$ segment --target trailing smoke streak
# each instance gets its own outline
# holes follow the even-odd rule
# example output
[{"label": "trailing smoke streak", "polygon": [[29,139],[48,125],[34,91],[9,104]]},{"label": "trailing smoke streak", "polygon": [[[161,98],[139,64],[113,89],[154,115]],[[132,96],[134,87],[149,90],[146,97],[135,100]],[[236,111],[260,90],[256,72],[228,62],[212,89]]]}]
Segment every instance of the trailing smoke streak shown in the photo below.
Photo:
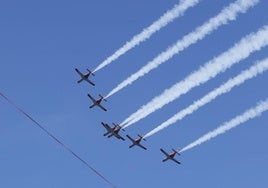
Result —
[{"label": "trailing smoke streak", "polygon": [[171,10],[169,10],[156,21],[152,23],[149,27],[145,28],[142,32],[137,35],[134,36],[131,40],[127,42],[119,49],[112,55],[110,56],[97,67],[94,71],[95,72],[101,69],[109,64],[136,46],[150,38],[150,36],[159,30],[167,25],[180,16],[182,16],[187,9],[196,5],[201,1],[199,0],[181,0],[179,4],[175,5]]},{"label": "trailing smoke streak", "polygon": [[180,151],[183,152],[199,145],[221,134],[223,134],[228,131],[251,119],[255,118],[256,116],[260,116],[264,111],[268,110],[268,99],[264,100],[266,101],[262,101],[254,108],[252,108],[243,113],[243,114],[236,117],[230,121],[225,123],[214,130],[206,134],[190,144],[185,147]]},{"label": "trailing smoke streak", "polygon": [[178,98],[182,95],[185,94],[195,87],[200,85],[217,76],[218,74],[223,72],[235,64],[246,58],[254,52],[260,50],[264,47],[268,45],[268,24],[260,29],[256,33],[252,33],[243,38],[231,48],[227,51],[216,57],[207,63],[198,70],[192,73],[183,80],[177,83],[170,88],[165,90],[163,93],[155,97],[149,102],[143,106],[121,123],[126,125],[123,127],[125,128],[148,116],[148,115],[161,108],[165,105],[173,101]]},{"label": "trailing smoke streak", "polygon": [[15,108],[21,113],[24,115],[38,127],[50,137],[61,146],[71,154],[77,159],[81,162],[89,169],[92,171],[101,178],[107,183],[111,186],[115,188],[117,187],[112,183],[105,177],[99,172],[94,168],[87,162],[84,160],[70,148],[67,146],[51,133],[40,124],[27,113],[22,109],[19,107],[7,97],[2,93],[0,91],[0,95],[3,98],[10,104]]},{"label": "trailing smoke streak", "polygon": [[232,3],[227,7],[226,7],[216,16],[212,18],[201,26],[197,28],[192,32],[183,37],[182,39],[177,41],[172,47],[170,47],[165,51],[161,53],[151,61],[146,64],[145,66],[122,82],[108,93],[107,98],[111,96],[122,89],[131,84],[138,79],[165,62],[166,62],[175,55],[187,48],[191,45],[201,40],[206,36],[210,34],[215,30],[219,28],[220,25],[226,24],[230,21],[235,21],[239,13],[244,13],[251,7],[256,5],[260,0],[237,0],[236,2]]},{"label": "trailing smoke streak", "polygon": [[146,138],[158,132],[182,119],[186,116],[191,114],[203,106],[217,98],[219,96],[225,93],[230,92],[233,87],[238,86],[248,80],[257,76],[265,71],[267,71],[268,67],[268,58],[264,60],[253,66],[247,70],[243,71],[242,73],[226,82],[219,87],[210,92],[206,95],[186,108],[180,111],[166,121],[161,124],[157,127],[145,135],[144,138]]}]

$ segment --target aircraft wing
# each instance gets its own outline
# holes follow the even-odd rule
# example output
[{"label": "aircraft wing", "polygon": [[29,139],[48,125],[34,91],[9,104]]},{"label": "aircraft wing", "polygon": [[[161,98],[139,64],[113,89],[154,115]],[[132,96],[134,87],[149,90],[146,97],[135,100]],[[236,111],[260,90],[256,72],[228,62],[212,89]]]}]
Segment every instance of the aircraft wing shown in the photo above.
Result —
[{"label": "aircraft wing", "polygon": [[125,140],[121,135],[117,134],[116,134],[117,136],[116,137],[123,140],[124,142]]},{"label": "aircraft wing", "polygon": [[170,158],[166,158],[161,161],[164,162],[168,160]]},{"label": "aircraft wing", "polygon": [[101,105],[99,103],[98,105],[102,110],[106,111],[108,110]]},{"label": "aircraft wing", "polygon": [[103,127],[108,131],[102,136],[106,136],[112,132],[112,128],[107,124],[102,122]]},{"label": "aircraft wing", "polygon": [[102,135],[104,136],[106,136],[112,133],[108,131],[107,132]]},{"label": "aircraft wing", "polygon": [[128,135],[126,135],[134,144],[135,142],[135,140]]},{"label": "aircraft wing", "polygon": [[147,148],[140,144],[137,145],[139,146],[145,150],[147,150]]},{"label": "aircraft wing", "polygon": [[77,81],[77,83],[81,83],[84,79],[82,77],[81,79]]},{"label": "aircraft wing", "polygon": [[109,125],[105,124],[103,124],[104,127],[107,131],[111,132],[112,130],[112,129]]},{"label": "aircraft wing", "polygon": [[75,70],[81,77],[85,77],[84,76],[76,67]]},{"label": "aircraft wing", "polygon": [[166,155],[167,156],[168,156],[170,155],[161,148],[160,151]]},{"label": "aircraft wing", "polygon": [[85,80],[92,85],[95,86],[95,84],[91,81],[88,79],[83,79]]},{"label": "aircraft wing", "polygon": [[113,136],[114,136],[114,134],[112,130],[109,135],[107,137],[109,138]]},{"label": "aircraft wing", "polygon": [[178,164],[182,164],[180,162],[173,158],[170,160],[172,160]]},{"label": "aircraft wing", "polygon": [[122,139],[124,142],[125,140],[122,136],[117,133],[116,133],[113,131],[112,130],[109,136],[108,134],[108,138],[112,137],[113,136],[114,136],[119,139]]},{"label": "aircraft wing", "polygon": [[88,95],[88,96],[92,101],[94,104],[96,101],[89,93]]},{"label": "aircraft wing", "polygon": [[113,133],[114,136],[119,139],[125,140],[119,133],[120,129],[116,130],[114,130]]}]

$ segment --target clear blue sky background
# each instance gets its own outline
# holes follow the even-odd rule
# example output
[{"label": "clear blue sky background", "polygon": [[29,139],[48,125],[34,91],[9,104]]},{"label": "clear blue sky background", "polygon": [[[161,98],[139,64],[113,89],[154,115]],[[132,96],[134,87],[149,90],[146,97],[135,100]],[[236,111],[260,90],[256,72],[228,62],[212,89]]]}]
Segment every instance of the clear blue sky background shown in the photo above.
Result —
[{"label": "clear blue sky background", "polygon": [[[90,93],[96,97],[99,93],[105,95],[119,83],[173,43],[217,13],[232,0],[204,0],[197,6],[188,10],[183,17],[177,19],[145,42],[100,71],[92,79],[97,85],[93,87],[86,83],[76,84],[79,77],[74,71],[75,67],[83,70],[96,67],[134,35],[157,19],[166,11],[178,2],[177,0],[119,1],[51,0],[42,1],[30,0],[1,0],[0,5],[0,90],[29,113],[45,127],[119,187],[164,187],[168,186],[179,187],[225,187],[234,188],[265,187],[268,183],[268,157],[267,146],[268,140],[267,113],[246,123],[235,129],[177,157],[183,164],[179,166],[171,162],[161,163],[163,157],[158,148],[163,147],[168,151],[172,148],[181,148],[226,121],[243,112],[268,96],[267,82],[268,78],[267,73],[257,77],[234,89],[183,120],[149,138],[144,144],[149,150],[145,151],[139,148],[128,149],[130,143],[103,137],[104,129],[100,124],[101,120],[109,123],[122,121],[153,97],[183,78],[203,64],[229,48],[242,37],[268,23],[268,1],[264,0],[245,14],[239,16],[236,21],[221,27],[210,35],[173,58],[168,62],[120,92],[109,98],[108,102],[103,104],[109,109],[106,113],[97,108],[89,110],[90,101],[85,94]],[[80,187],[110,187],[106,183],[83,165],[6,102],[0,98],[0,187],[8,188],[23,187],[32,188],[63,187],[67,188]],[[186,107],[228,79],[251,66],[255,61],[267,57],[268,48],[264,48],[231,69],[205,84],[193,90],[167,106],[127,129],[126,133],[134,136],[146,133],[178,111]]]}]

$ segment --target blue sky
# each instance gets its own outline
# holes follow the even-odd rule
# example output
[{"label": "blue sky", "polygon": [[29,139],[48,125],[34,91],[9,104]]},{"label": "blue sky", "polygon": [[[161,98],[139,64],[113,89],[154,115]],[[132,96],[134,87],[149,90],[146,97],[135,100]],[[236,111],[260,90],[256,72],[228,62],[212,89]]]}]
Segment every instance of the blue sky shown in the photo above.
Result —
[{"label": "blue sky", "polygon": [[[234,89],[229,93],[222,96],[181,121],[148,138],[144,145],[149,148],[147,152],[137,148],[129,149],[127,140],[123,142],[113,138],[109,139],[102,136],[104,130],[100,123],[102,121],[119,123],[160,93],[188,75],[205,63],[228,49],[246,35],[257,30],[268,23],[268,16],[267,12],[268,2],[264,0],[245,14],[240,14],[237,20],[221,27],[203,40],[191,46],[130,86],[110,97],[105,105],[109,111],[105,113],[98,109],[89,109],[90,102],[86,95],[90,93],[94,96],[101,94],[105,95],[118,84],[179,39],[215,15],[233,0],[222,1],[204,0],[196,6],[188,10],[185,14],[155,34],[147,41],[127,53],[111,64],[97,72],[92,79],[96,84],[95,88],[86,83],[77,84],[78,77],[73,68],[82,70],[95,68],[117,49],[175,5],[179,1],[138,1],[128,2],[120,0],[115,2],[99,1],[80,1],[60,0],[54,1],[12,0],[0,2],[0,57],[1,67],[0,81],[1,91],[31,115],[40,123],[88,162],[118,187],[162,187],[168,185],[194,187],[264,187],[267,183],[268,154],[266,144],[268,140],[266,123],[268,117],[266,113],[221,136],[188,151],[177,157],[183,164],[179,166],[171,162],[161,163],[163,156],[158,149],[161,147],[169,151],[173,148],[181,148],[213,129],[243,112],[268,96],[267,82],[268,74],[263,74]],[[93,173],[6,102],[0,99],[0,187],[66,187],[110,187]],[[146,133],[176,113],[224,82],[251,66],[255,61],[267,58],[268,50],[267,46],[205,84],[194,89],[182,97],[126,129],[126,133],[133,136]]]}]

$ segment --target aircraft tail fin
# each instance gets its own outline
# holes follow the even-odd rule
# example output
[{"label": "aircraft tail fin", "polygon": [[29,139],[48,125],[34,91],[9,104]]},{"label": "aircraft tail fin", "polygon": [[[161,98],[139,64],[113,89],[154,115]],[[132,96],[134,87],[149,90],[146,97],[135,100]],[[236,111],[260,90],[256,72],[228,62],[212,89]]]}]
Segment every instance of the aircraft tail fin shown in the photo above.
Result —
[{"label": "aircraft tail fin", "polygon": [[88,69],[87,70],[91,75],[95,76],[95,74],[93,73],[94,72]]},{"label": "aircraft tail fin", "polygon": [[180,155],[179,150],[177,149],[172,149],[173,151],[179,155]]},{"label": "aircraft tail fin", "polygon": [[145,141],[147,140],[144,138],[142,138],[144,137],[138,134],[138,136],[144,140]]},{"label": "aircraft tail fin", "polygon": [[106,97],[104,97],[100,94],[99,93],[99,97],[101,97],[103,101],[107,102],[108,101],[104,98]]}]

